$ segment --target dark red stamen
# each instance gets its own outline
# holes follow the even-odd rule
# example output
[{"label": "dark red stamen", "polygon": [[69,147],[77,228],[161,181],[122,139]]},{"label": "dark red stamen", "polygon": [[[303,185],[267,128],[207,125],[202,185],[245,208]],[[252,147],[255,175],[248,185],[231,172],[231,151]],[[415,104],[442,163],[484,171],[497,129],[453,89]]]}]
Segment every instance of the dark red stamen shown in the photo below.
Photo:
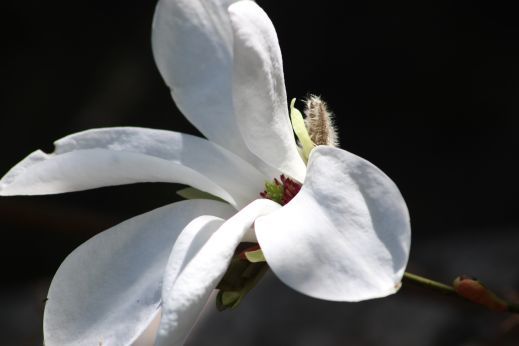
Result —
[{"label": "dark red stamen", "polygon": [[[266,190],[260,193],[260,197],[273,200],[283,205],[289,203],[297,194],[300,190],[302,186],[301,184],[289,178],[282,174],[280,177],[281,182],[276,178],[272,179],[275,186],[280,187],[279,191],[277,188],[273,190],[272,187],[266,182]],[[274,185],[271,183],[269,184]]]},{"label": "dark red stamen", "polygon": [[282,205],[284,205],[291,201],[297,194],[300,190],[301,189],[302,185],[283,175],[280,176],[282,177],[280,177],[284,187],[284,192],[282,201]]}]

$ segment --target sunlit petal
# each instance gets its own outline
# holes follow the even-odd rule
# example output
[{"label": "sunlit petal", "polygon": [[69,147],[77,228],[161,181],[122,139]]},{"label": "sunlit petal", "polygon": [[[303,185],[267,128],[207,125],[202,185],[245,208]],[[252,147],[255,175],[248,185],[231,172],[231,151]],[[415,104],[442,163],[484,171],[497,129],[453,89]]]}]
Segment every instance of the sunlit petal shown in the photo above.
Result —
[{"label": "sunlit petal", "polygon": [[224,223],[218,228],[220,220],[207,218],[200,218],[193,221],[194,226],[191,230],[186,232],[175,246],[168,264],[163,287],[163,314],[158,336],[158,345],[170,346],[181,345],[206,302],[211,292],[216,286],[224,274],[236,247],[253,224],[255,219],[259,216],[267,214],[282,207],[272,201],[263,199],[254,201]]},{"label": "sunlit petal", "polygon": [[296,290],[313,297],[336,301],[356,301],[385,296],[396,291],[408,260],[410,243],[410,225],[407,207],[396,185],[379,169],[369,162],[346,151],[331,147],[318,147],[311,154],[305,183],[297,196],[281,209],[256,221],[256,235],[269,265],[281,280]]},{"label": "sunlit petal", "polygon": [[305,166],[298,152],[289,118],[282,63],[281,53],[276,33],[271,21],[265,13],[254,1],[240,1],[229,7],[234,36],[233,96],[237,122],[242,135],[247,145],[252,152],[268,164],[300,181],[304,180]]},{"label": "sunlit petal", "polygon": [[129,345],[150,323],[160,306],[163,274],[173,246],[179,234],[193,218],[207,214],[227,218],[235,212],[228,204],[215,201],[197,200],[180,202],[163,207],[130,219],[93,237],[75,250],[67,257],[58,270],[51,283],[45,308],[44,321],[45,346],[60,345],[89,346],[94,345]]},{"label": "sunlit petal", "polygon": [[232,98],[232,34],[227,8],[236,0],[160,0],[156,8],[153,24],[152,44],[154,56],[158,67],[179,109],[208,139],[234,152],[253,164],[257,160],[248,149],[239,133],[234,114]]},{"label": "sunlit petal", "polygon": [[112,185],[117,185],[141,182],[171,182],[189,185],[217,196],[238,207],[245,205],[256,198],[263,185],[264,177],[254,167],[230,152],[202,138],[175,132],[140,128],[125,127],[90,130],[68,136],[55,142],[56,151],[52,154],[46,154],[41,151],[34,152],[7,173],[0,181],[0,195],[40,195],[82,190]]}]

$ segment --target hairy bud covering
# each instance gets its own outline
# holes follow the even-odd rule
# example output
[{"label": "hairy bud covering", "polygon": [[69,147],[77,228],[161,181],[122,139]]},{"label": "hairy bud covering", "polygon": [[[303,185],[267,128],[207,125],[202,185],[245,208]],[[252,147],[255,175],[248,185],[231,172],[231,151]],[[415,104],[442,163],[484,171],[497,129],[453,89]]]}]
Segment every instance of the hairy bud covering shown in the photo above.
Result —
[{"label": "hairy bud covering", "polygon": [[305,124],[311,139],[316,145],[321,145],[338,146],[338,137],[333,122],[332,114],[327,108],[326,104],[319,96],[311,95],[306,101],[306,108],[304,112],[306,116],[305,120]]}]

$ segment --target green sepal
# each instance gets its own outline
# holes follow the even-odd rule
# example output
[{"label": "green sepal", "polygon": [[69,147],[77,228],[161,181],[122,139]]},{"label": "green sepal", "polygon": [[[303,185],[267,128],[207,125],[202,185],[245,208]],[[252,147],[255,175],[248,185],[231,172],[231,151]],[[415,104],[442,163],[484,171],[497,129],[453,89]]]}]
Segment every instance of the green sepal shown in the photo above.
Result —
[{"label": "green sepal", "polygon": [[294,98],[291,102],[290,109],[291,107],[290,115],[293,129],[302,147],[303,159],[307,162],[311,152],[315,146],[311,139],[305,124],[304,119],[300,111],[294,106],[296,99]]},{"label": "green sepal", "polygon": [[217,295],[216,302],[217,307],[218,311],[223,311],[227,309],[232,309],[236,307],[240,302],[242,298],[242,293],[237,291],[224,291],[220,290]]},{"label": "green sepal", "polygon": [[176,192],[178,195],[186,199],[207,199],[212,200],[223,201],[222,199],[218,197],[208,193],[191,187],[187,187]]},{"label": "green sepal", "polygon": [[257,250],[249,251],[244,253],[245,256],[249,262],[255,263],[262,262],[266,262],[266,260],[263,253],[261,249],[259,249]]},{"label": "green sepal", "polygon": [[236,257],[233,257],[226,272],[220,281],[216,288],[224,291],[228,291],[239,290],[243,286],[244,282],[242,275],[246,270],[250,264],[248,261],[240,259],[237,255]]},{"label": "green sepal", "polygon": [[233,309],[237,307],[252,288],[254,288],[259,281],[268,270],[268,266],[266,262],[260,262],[254,263],[247,260],[240,259],[238,255],[232,259],[229,267],[227,271],[216,288],[219,289],[216,299],[216,306],[219,311],[223,311],[227,309]]}]

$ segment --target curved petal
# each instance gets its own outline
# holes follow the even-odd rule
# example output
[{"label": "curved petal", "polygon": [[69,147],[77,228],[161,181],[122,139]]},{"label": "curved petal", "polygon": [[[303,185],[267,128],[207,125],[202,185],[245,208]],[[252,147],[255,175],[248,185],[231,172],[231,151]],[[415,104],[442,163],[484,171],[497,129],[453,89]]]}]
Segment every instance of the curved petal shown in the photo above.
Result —
[{"label": "curved petal", "polygon": [[192,232],[182,234],[182,242],[176,243],[169,261],[164,279],[163,292],[163,313],[157,341],[157,345],[166,345],[170,346],[181,345],[192,327],[212,291],[216,286],[226,271],[230,260],[234,253],[235,249],[258,216],[264,215],[280,208],[278,204],[269,200],[261,199],[251,203],[224,223],[218,229],[219,220],[206,218],[200,218],[192,222],[208,225],[203,228],[193,227]]},{"label": "curved petal", "polygon": [[249,149],[256,155],[268,164],[298,180],[303,182],[306,169],[305,165],[298,152],[289,118],[282,63],[281,53],[275,29],[265,12],[254,1],[240,1],[230,6],[229,10],[234,36],[233,96],[236,118],[241,133]]},{"label": "curved petal", "polygon": [[[169,346],[175,345],[175,343],[181,344],[193,326],[200,312],[197,308],[199,303],[201,309],[209,297],[200,297],[196,289],[190,291],[188,287],[184,292],[176,293],[174,284],[179,275],[189,264],[213,234],[224,222],[222,219],[210,216],[202,216],[192,221],[185,229],[176,242],[168,262],[167,269],[164,276],[162,292],[163,302],[164,307],[159,328],[159,334],[165,334],[157,340],[158,344],[164,343]],[[180,304],[185,304],[184,310],[181,314],[169,308],[169,307]],[[187,284],[194,285],[200,284],[200,282],[196,282],[199,278],[194,278]],[[209,292],[215,287],[209,287]]]},{"label": "curved petal", "polygon": [[256,221],[256,236],[269,265],[281,280],[296,290],[312,297],[335,301],[357,301],[385,296],[396,292],[408,261],[410,242],[410,224],[407,206],[397,187],[382,171],[366,160],[340,149],[322,146],[315,149],[311,154],[305,183],[296,197],[281,209]]},{"label": "curved petal", "polygon": [[68,136],[55,142],[56,148],[54,154],[46,154],[41,151],[34,152],[7,173],[0,181],[0,195],[29,194],[33,195],[58,193],[88,189],[105,186],[142,182],[171,182],[189,185],[222,198],[237,207],[245,205],[256,198],[259,192],[263,189],[264,177],[252,166],[237,156],[218,146],[202,138],[175,132],[142,128],[122,127],[89,130]]},{"label": "curved petal", "polygon": [[232,33],[226,8],[236,0],[160,0],[156,8],[153,24],[152,41],[153,52],[158,68],[167,84],[178,107],[187,118],[210,140],[244,157],[251,156],[239,134],[234,115],[232,100]]},{"label": "curved petal", "polygon": [[152,211],[128,220],[95,236],[80,246],[65,259],[54,277],[49,290],[44,315],[45,346],[58,345],[128,345],[137,338],[152,320],[160,306],[163,274],[175,240],[184,227],[195,217],[206,214],[210,214],[225,218],[231,216],[235,211],[228,205],[222,202],[203,200],[178,202]]}]

